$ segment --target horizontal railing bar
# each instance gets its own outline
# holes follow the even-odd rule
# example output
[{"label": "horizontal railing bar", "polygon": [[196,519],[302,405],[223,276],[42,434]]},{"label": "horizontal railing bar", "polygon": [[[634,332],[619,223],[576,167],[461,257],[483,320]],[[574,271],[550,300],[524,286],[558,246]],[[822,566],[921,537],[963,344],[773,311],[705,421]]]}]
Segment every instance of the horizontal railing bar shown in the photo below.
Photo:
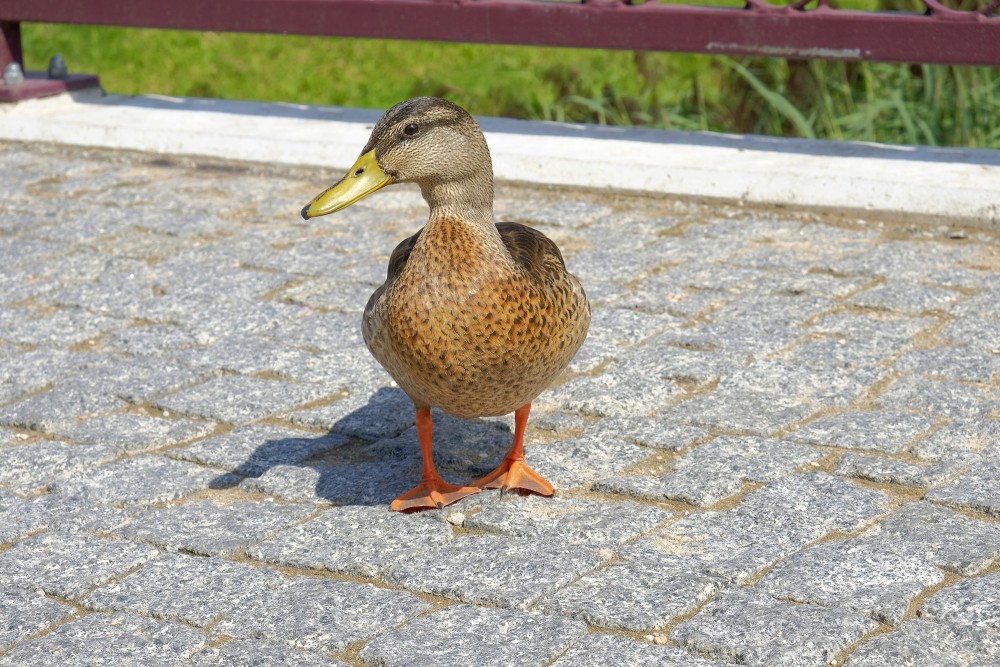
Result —
[{"label": "horizontal railing bar", "polygon": [[831,9],[822,5],[814,9],[755,5],[746,9],[648,3],[633,6],[612,0],[593,0],[584,4],[522,0],[169,0],[86,0],[4,0],[0,5],[0,20],[86,24],[129,27],[470,42],[638,50],[653,50],[812,59],[827,59],[981,65],[1000,65],[1000,18],[980,12],[932,11],[926,14]]}]

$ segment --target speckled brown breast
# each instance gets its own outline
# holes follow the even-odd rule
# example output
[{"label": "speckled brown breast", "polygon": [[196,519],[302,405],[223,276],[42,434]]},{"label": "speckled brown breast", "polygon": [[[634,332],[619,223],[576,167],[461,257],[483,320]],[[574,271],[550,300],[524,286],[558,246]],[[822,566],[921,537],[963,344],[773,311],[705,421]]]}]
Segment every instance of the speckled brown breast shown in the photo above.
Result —
[{"label": "speckled brown breast", "polygon": [[420,408],[434,406],[458,417],[495,416],[509,413],[534,399],[563,371],[585,339],[590,319],[589,305],[578,280],[566,271],[557,247],[540,232],[512,222],[496,225],[508,253],[485,252],[477,231],[461,221],[437,220],[398,246],[391,259],[386,283],[372,295],[364,315],[364,338],[373,355]]}]

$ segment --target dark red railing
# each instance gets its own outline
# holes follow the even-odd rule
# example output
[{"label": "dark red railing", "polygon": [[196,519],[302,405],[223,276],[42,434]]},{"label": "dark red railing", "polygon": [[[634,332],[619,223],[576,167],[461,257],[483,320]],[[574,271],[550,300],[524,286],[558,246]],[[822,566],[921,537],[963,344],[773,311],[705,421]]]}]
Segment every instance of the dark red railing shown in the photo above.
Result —
[{"label": "dark red railing", "polygon": [[617,0],[584,0],[579,3],[523,0],[0,0],[0,20],[5,41],[0,46],[0,58],[21,59],[17,22],[47,22],[156,28],[430,40],[748,55],[804,59],[826,59],[1000,66],[1000,0],[987,0],[978,10],[962,11],[946,8],[937,0],[923,0],[925,12],[841,10],[831,7],[828,0],[796,0],[790,5],[772,5],[762,0],[747,0],[744,7],[712,7]]}]

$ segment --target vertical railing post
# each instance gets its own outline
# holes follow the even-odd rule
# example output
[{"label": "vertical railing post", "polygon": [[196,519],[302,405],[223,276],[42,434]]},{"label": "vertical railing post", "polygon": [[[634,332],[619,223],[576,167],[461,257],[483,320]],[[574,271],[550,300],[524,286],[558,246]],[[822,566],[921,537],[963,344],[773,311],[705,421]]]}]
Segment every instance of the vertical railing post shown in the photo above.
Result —
[{"label": "vertical railing post", "polygon": [[20,22],[12,21],[0,21],[0,72],[11,62],[17,62],[23,65],[23,54],[21,41]]}]

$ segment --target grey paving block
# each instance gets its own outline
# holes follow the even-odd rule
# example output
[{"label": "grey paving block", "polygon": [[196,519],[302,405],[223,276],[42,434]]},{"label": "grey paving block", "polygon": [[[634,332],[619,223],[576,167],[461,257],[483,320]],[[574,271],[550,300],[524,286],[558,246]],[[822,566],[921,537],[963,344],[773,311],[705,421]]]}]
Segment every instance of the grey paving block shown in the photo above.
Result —
[{"label": "grey paving block", "polygon": [[670,472],[658,478],[626,477],[603,480],[596,485],[597,489],[633,495],[653,500],[670,499],[697,505],[710,505],[739,492],[746,481],[774,481],[824,457],[824,453],[809,447],[752,437],[727,437],[723,436],[698,446],[675,462]]},{"label": "grey paving block", "polygon": [[14,587],[8,587],[0,591],[0,652],[6,651],[19,642],[46,629],[76,613],[74,608],[46,597],[40,593]]},{"label": "grey paving block", "polygon": [[951,462],[932,465],[920,465],[894,459],[853,454],[847,454],[840,459],[835,469],[836,474],[882,483],[894,484],[925,489],[942,484],[961,474],[967,468],[966,464]]},{"label": "grey paving block", "polygon": [[315,464],[291,465],[275,465],[258,478],[248,478],[239,483],[241,489],[251,492],[262,493],[290,501],[327,502],[339,505],[351,504],[385,506],[397,497],[415,486],[419,480],[419,472],[411,463],[388,461],[329,466]]},{"label": "grey paving block", "polygon": [[802,420],[824,407],[843,407],[864,391],[880,377],[881,371],[876,369],[808,368],[768,361],[757,363],[722,380],[716,390],[680,404],[664,414],[670,414],[694,424],[744,431],[760,435],[768,435]]},{"label": "grey paving block", "polygon": [[123,667],[172,667],[206,644],[207,638],[204,634],[179,624],[160,622],[145,618],[121,614],[113,615],[93,614],[66,623],[41,637],[21,644],[0,658],[0,665],[7,667],[45,667],[55,664],[76,664],[117,665]]},{"label": "grey paving block", "polygon": [[902,451],[922,434],[928,431],[935,423],[932,418],[910,413],[888,410],[850,411],[818,419],[796,430],[788,436],[792,439],[813,444],[897,454]]},{"label": "grey paving block", "polygon": [[939,378],[971,382],[988,383],[1000,370],[1000,356],[979,349],[967,347],[938,347],[940,348],[915,350],[905,354],[896,360],[895,367],[906,372],[917,373]]},{"label": "grey paving block", "polygon": [[935,461],[970,461],[990,447],[1000,445],[1000,420],[986,420],[970,418],[961,418],[953,421],[913,446],[912,451],[918,457]]},{"label": "grey paving block", "polygon": [[956,344],[971,346],[996,355],[1000,349],[1000,328],[995,319],[984,318],[980,315],[966,315],[957,318],[941,330],[940,335],[942,339]]},{"label": "grey paving block", "polygon": [[914,410],[931,417],[968,418],[981,419],[1000,406],[1000,392],[991,386],[968,384],[947,380],[936,380],[916,375],[907,375],[895,381],[877,400],[879,404],[889,409],[902,410]]},{"label": "grey paving block", "polygon": [[336,573],[367,577],[381,576],[393,563],[408,559],[423,562],[425,551],[452,540],[452,529],[448,524],[434,519],[427,515],[405,515],[386,511],[386,507],[344,506],[334,508],[305,523],[285,530],[249,549],[247,554],[252,558],[281,565],[328,570]]},{"label": "grey paving block", "polygon": [[944,310],[961,296],[959,292],[937,287],[922,285],[906,281],[892,280],[886,283],[865,291],[855,296],[850,302],[858,306],[884,309],[900,313],[917,314],[934,310]]},{"label": "grey paving block", "polygon": [[700,385],[708,385],[718,382],[720,378],[733,374],[740,368],[747,355],[722,348],[720,341],[686,332],[682,333],[671,332],[654,338],[640,346],[616,356],[616,362],[623,368],[641,377],[651,377],[661,381]]},{"label": "grey paving block", "polygon": [[1000,461],[987,459],[972,465],[969,470],[957,479],[950,483],[932,490],[925,497],[930,500],[952,506],[982,512],[1000,518]]},{"label": "grey paving block", "polygon": [[104,346],[117,352],[146,357],[154,356],[158,357],[173,356],[179,352],[196,347],[198,343],[196,339],[186,328],[173,324],[145,324],[138,326],[133,326],[115,331],[105,336],[102,342]]},{"label": "grey paving block", "polygon": [[124,321],[77,309],[62,309],[42,317],[21,320],[12,326],[5,327],[3,338],[8,341],[20,344],[38,346],[70,347],[98,337],[105,333],[126,326]]},{"label": "grey paving block", "polygon": [[[388,570],[386,579],[414,591],[446,596],[463,602],[495,605],[525,609],[537,603],[553,591],[598,566],[603,558],[595,551],[585,547],[553,544],[544,540],[483,535],[464,535],[442,546],[426,551],[423,559],[399,562]],[[435,563],[449,563],[447,568],[436,567]]]},{"label": "grey paving block", "polygon": [[855,610],[875,619],[895,625],[902,620],[910,604],[922,591],[943,581],[944,577],[938,568],[928,563],[922,554],[899,548],[889,540],[842,540],[826,542],[796,554],[778,564],[763,577],[756,589],[777,598]]},{"label": "grey paving block", "polygon": [[158,456],[141,455],[105,465],[95,469],[80,471],[70,478],[56,482],[52,488],[54,492],[85,502],[110,505],[163,502],[177,499],[214,486],[226,486],[228,478],[214,471],[187,462],[175,461]]},{"label": "grey paving block", "polygon": [[920,617],[965,627],[988,629],[994,631],[1000,630],[1000,572],[961,580],[939,591],[925,601],[918,611]]},{"label": "grey paving block", "polygon": [[927,502],[906,503],[870,531],[874,535],[882,534],[884,539],[925,558],[929,562],[943,569],[965,575],[977,574],[986,568],[1000,556],[1000,526],[993,523],[974,519]]},{"label": "grey paving block", "polygon": [[701,573],[695,562],[676,556],[665,555],[625,561],[586,575],[546,599],[541,606],[543,610],[584,620],[590,624],[611,629],[637,632],[650,631],[665,626],[676,618],[694,611],[725,584],[720,578]]},{"label": "grey paving block", "polygon": [[354,643],[384,633],[430,609],[429,604],[407,593],[377,588],[372,585],[305,577],[294,577],[279,588],[255,591],[256,595],[236,608],[213,628],[213,632],[241,638],[255,638],[286,642],[297,648],[314,651],[339,651]]},{"label": "grey paving block", "polygon": [[986,660],[1000,658],[1000,636],[978,629],[933,622],[922,619],[914,619],[903,624],[888,634],[877,636],[864,643],[850,655],[845,664],[849,667],[896,667],[903,664],[912,667],[968,667],[973,664],[984,665]]},{"label": "grey paving block", "polygon": [[184,664],[193,667],[229,667],[233,666],[248,667],[348,667],[344,663],[319,653],[309,653],[293,649],[286,645],[271,641],[254,639],[236,639],[221,646],[208,648],[199,652]]},{"label": "grey paving block", "polygon": [[130,454],[173,446],[189,440],[209,435],[215,428],[214,424],[184,419],[165,419],[161,417],[138,414],[111,414],[75,422],[63,428],[57,428],[56,433],[62,437],[85,444],[111,446],[123,453]]},{"label": "grey paving block", "polygon": [[154,548],[121,541],[55,533],[49,533],[32,537],[17,543],[0,553],[0,581],[6,585],[14,585],[42,590],[49,594],[72,599],[79,598],[89,590],[121,575],[153,558],[159,552]]},{"label": "grey paving block", "polygon": [[323,389],[313,385],[293,383],[234,375],[228,375],[156,400],[155,405],[161,409],[182,414],[236,424],[248,423],[267,416],[276,415],[323,397],[325,393]]},{"label": "grey paving block", "polygon": [[662,416],[649,419],[612,418],[601,419],[585,429],[583,435],[589,438],[620,439],[640,445],[677,452],[697,442],[707,440],[711,437],[706,429],[671,420]]},{"label": "grey paving block", "polygon": [[14,491],[27,494],[47,486],[55,481],[81,471],[86,471],[120,457],[120,451],[108,445],[67,445],[60,442],[40,440],[28,444],[5,448],[0,451],[5,463],[0,469],[0,486],[4,486]]},{"label": "grey paving block", "polygon": [[[316,408],[292,412],[287,417],[291,422],[330,430],[346,436],[372,440],[394,437],[413,425],[415,421],[415,412],[412,402],[399,388],[380,387],[374,393],[356,392],[347,397]],[[379,382],[385,382],[388,378],[379,377]]]},{"label": "grey paving block", "polygon": [[722,663],[708,660],[674,647],[660,646],[643,643],[626,637],[601,633],[592,633],[585,636],[570,647],[556,662],[552,663],[552,667],[721,667]]},{"label": "grey paving block", "polygon": [[272,569],[237,563],[217,558],[202,558],[170,553],[165,553],[148,562],[128,576],[99,588],[79,602],[86,608],[99,611],[123,611],[164,620],[179,620],[198,627],[207,626],[264,592],[277,588],[285,581],[284,577]]},{"label": "grey paving block", "polygon": [[659,382],[655,383],[641,382],[629,368],[620,368],[613,362],[597,377],[581,376],[570,380],[547,392],[536,400],[541,409],[563,409],[587,415],[607,417],[646,417],[665,407],[684,392],[680,387],[670,382]]},{"label": "grey paving block", "polygon": [[320,435],[315,433],[266,424],[251,424],[238,427],[222,435],[206,439],[191,445],[166,452],[167,457],[226,469],[241,476],[257,477],[275,466],[296,464],[317,454],[339,447],[349,441],[346,437],[335,434]]},{"label": "grey paving block", "polygon": [[383,667],[432,667],[444,664],[472,664],[484,667],[544,667],[587,632],[583,622],[545,615],[528,614],[502,609],[480,608],[457,605],[439,611],[411,622],[392,632],[373,639],[358,655],[365,664]]},{"label": "grey paving block", "polygon": [[92,388],[85,388],[69,382],[56,386],[42,393],[24,399],[0,408],[0,424],[24,428],[37,431],[52,432],[59,428],[65,428],[75,420],[113,412],[127,407],[126,400],[101,392],[95,393]]},{"label": "grey paving block", "polygon": [[860,488],[824,473],[806,473],[768,484],[749,494],[735,507],[724,511],[690,513],[622,551],[623,557],[643,560],[668,554],[685,558],[702,571],[731,581],[742,582],[761,570],[796,552],[809,543],[835,531],[852,532],[873,522],[888,511],[889,497],[880,491]]},{"label": "grey paving block", "polygon": [[824,666],[833,662],[840,654],[877,625],[859,613],[843,609],[786,603],[752,590],[737,588],[721,592],[692,618],[680,624],[671,635],[683,647],[728,661],[749,665],[786,666],[793,667]]},{"label": "grey paving block", "polygon": [[652,450],[625,442],[593,434],[589,436],[585,434],[580,437],[553,443],[526,446],[526,458],[530,465],[540,474],[551,482],[558,491],[580,486],[615,474],[649,458],[654,454]]},{"label": "grey paving block", "polygon": [[651,530],[673,514],[657,507],[632,503],[613,503],[556,497],[546,498],[508,494],[500,501],[486,505],[480,511],[465,518],[461,525],[466,529],[481,530],[522,537],[538,538],[561,544],[579,544],[598,548],[617,546]]},{"label": "grey paving block", "polygon": [[312,505],[277,504],[270,500],[236,502],[221,504],[206,499],[193,501],[169,508],[151,509],[133,517],[129,523],[115,532],[134,541],[148,542],[164,548],[189,551],[197,554],[223,556],[235,554],[291,525],[304,520],[316,510]]}]

